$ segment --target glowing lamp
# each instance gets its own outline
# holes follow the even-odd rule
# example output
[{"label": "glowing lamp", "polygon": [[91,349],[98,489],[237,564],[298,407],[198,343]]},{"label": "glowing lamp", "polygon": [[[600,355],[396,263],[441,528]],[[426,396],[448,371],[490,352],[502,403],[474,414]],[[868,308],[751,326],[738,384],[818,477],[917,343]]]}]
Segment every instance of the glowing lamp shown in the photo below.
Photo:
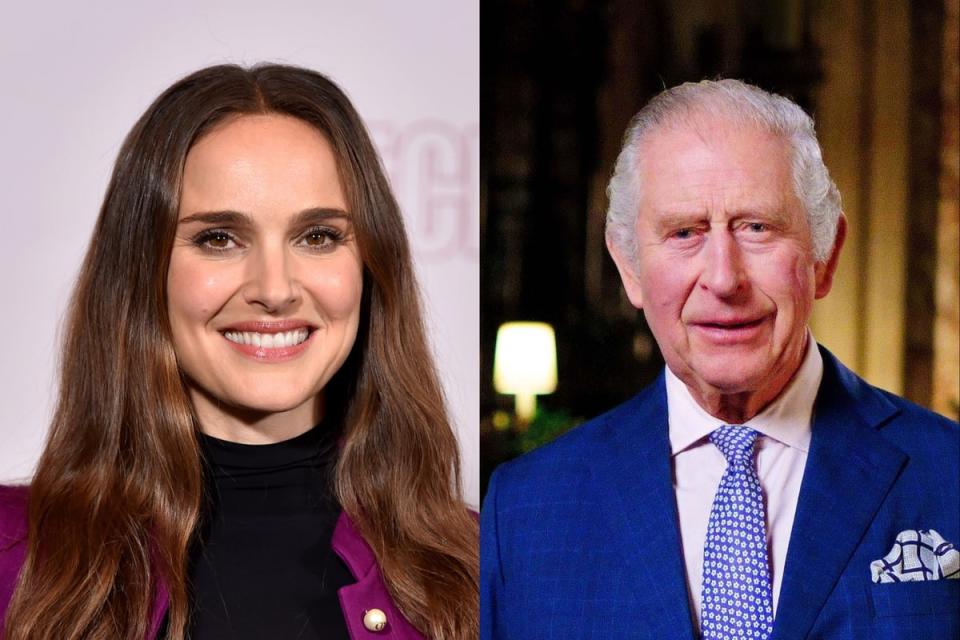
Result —
[{"label": "glowing lamp", "polygon": [[516,395],[515,405],[518,418],[524,422],[530,422],[536,411],[536,396],[554,392],[557,384],[556,344],[554,330],[549,324],[538,322],[509,322],[500,326],[496,338],[494,369],[494,387],[498,393]]}]

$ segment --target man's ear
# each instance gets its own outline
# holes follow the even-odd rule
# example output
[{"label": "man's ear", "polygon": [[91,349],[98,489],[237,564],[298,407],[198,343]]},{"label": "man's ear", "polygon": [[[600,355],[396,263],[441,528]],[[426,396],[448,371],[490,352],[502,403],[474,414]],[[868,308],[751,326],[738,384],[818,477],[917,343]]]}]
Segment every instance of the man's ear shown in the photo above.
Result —
[{"label": "man's ear", "polygon": [[617,268],[627,295],[632,305],[638,309],[642,308],[643,300],[639,280],[636,272],[637,266],[633,257],[626,256],[616,242],[611,239],[610,235],[607,235],[606,240],[607,247]]},{"label": "man's ear", "polygon": [[846,237],[847,227],[845,216],[841,213],[837,223],[836,235],[833,247],[831,253],[826,261],[815,265],[815,299],[820,299],[826,296],[831,289],[834,275],[839,262],[839,257]]}]

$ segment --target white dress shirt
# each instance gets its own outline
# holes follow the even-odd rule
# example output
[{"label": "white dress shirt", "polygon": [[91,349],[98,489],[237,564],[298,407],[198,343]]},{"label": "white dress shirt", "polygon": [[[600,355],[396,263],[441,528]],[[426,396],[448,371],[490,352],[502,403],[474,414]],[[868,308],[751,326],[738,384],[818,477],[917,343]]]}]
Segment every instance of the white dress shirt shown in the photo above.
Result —
[{"label": "white dress shirt", "polygon": [[[765,499],[767,535],[772,583],[773,611],[776,612],[786,556],[810,441],[813,406],[822,376],[824,362],[808,330],[806,355],[799,369],[783,392],[760,413],[743,424],[759,432],[757,448],[757,471]],[[666,386],[673,481],[679,516],[679,526],[685,564],[687,584],[696,630],[700,630],[702,576],[705,539],[713,501],[727,463],[721,452],[707,439],[710,433],[726,423],[710,415],[694,400],[686,386],[666,367]]]}]

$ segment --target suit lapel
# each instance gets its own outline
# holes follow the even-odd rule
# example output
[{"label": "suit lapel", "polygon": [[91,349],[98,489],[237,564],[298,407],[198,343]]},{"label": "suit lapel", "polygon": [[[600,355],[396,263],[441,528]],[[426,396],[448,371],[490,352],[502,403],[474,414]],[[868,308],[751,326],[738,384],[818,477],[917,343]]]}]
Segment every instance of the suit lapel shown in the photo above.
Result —
[{"label": "suit lapel", "polygon": [[782,640],[806,637],[875,515],[906,459],[905,454],[882,438],[876,428],[896,412],[894,406],[837,362],[830,353],[823,350],[824,374],[816,404],[810,449],[805,469],[786,561],[772,640]]},{"label": "suit lapel", "polygon": [[672,481],[664,378],[662,373],[657,381],[619,411],[612,413],[595,435],[596,452],[591,472],[601,492],[604,505],[599,512],[611,522],[613,530],[611,539],[620,542],[622,563],[633,578],[639,610],[634,613],[640,625],[653,637],[668,639],[693,639],[693,634]]}]

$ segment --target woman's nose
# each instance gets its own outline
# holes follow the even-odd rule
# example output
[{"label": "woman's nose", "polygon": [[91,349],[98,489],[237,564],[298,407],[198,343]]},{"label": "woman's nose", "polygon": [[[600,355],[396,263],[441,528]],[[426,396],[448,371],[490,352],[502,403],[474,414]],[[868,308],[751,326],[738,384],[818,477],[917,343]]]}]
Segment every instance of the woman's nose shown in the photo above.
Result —
[{"label": "woman's nose", "polygon": [[248,304],[259,306],[269,313],[279,313],[297,302],[299,298],[299,289],[292,271],[291,258],[283,249],[269,249],[265,248],[252,254],[248,266],[247,280],[244,291],[244,298]]}]

